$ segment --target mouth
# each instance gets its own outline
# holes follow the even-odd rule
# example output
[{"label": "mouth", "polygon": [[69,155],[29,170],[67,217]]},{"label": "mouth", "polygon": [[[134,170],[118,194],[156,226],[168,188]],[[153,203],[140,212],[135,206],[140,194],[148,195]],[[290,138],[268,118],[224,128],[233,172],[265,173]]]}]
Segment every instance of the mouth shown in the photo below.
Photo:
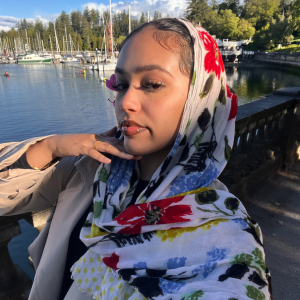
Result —
[{"label": "mouth", "polygon": [[124,120],[120,123],[119,127],[122,132],[124,135],[125,136],[130,136],[135,135],[142,132],[146,130],[146,128],[136,122],[132,120]]}]

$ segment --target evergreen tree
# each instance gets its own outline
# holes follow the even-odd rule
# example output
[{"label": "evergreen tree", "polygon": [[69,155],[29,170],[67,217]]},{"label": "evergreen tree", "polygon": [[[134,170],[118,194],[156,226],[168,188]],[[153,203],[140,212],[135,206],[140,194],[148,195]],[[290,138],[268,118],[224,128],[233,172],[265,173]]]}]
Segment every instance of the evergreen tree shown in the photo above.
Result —
[{"label": "evergreen tree", "polygon": [[156,20],[162,18],[162,13],[157,10],[156,11],[155,9],[154,14],[153,20]]},{"label": "evergreen tree", "polygon": [[147,22],[146,16],[145,16],[144,12],[142,12],[139,23],[141,24],[139,25],[141,25]]},{"label": "evergreen tree", "polygon": [[211,6],[210,7],[206,0],[192,0],[188,1],[188,4],[185,15],[187,19],[191,21],[198,24],[199,22],[204,28],[207,23],[208,23],[213,10]]}]

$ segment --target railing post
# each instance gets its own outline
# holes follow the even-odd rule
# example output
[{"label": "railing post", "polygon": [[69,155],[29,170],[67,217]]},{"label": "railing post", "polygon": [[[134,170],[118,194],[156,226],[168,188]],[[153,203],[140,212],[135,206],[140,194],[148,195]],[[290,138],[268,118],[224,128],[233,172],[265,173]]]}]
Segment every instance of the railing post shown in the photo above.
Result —
[{"label": "railing post", "polygon": [[21,218],[18,216],[12,216],[8,217],[0,217],[0,259],[1,263],[0,272],[0,300],[23,300],[27,299],[24,293],[30,289],[32,285],[32,282],[28,275],[17,265],[13,263],[8,250],[8,244],[13,237],[19,235],[21,232],[20,227],[18,221]]}]

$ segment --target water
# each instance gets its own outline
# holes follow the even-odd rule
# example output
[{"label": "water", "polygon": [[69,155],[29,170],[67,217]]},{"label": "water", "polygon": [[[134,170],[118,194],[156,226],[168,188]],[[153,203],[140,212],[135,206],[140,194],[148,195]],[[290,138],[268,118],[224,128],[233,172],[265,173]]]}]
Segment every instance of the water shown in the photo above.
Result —
[{"label": "water", "polygon": [[[0,106],[0,142],[23,140],[32,137],[52,134],[93,132],[100,133],[112,127],[116,124],[114,114],[114,109],[112,104],[106,100],[112,97],[112,92],[104,87],[104,83],[99,81],[99,73],[88,70],[86,76],[80,73],[79,63],[76,67],[70,67],[64,64],[52,64],[47,65],[10,65],[0,66],[0,73],[2,74],[7,70],[11,75],[7,78],[1,75],[0,82],[0,91],[1,95]],[[104,74],[109,77],[111,74]]]},{"label": "water", "polygon": [[[54,134],[71,133],[100,133],[109,129],[116,125],[113,105],[106,100],[113,97],[112,92],[105,87],[104,83],[99,81],[99,73],[87,70],[86,76],[80,74],[80,66],[74,67],[61,64],[55,65],[0,65],[0,75],[6,71],[12,75],[8,78],[0,76],[0,142],[19,141],[32,137]],[[240,105],[260,99],[270,94],[275,90],[287,86],[300,86],[300,71],[296,71],[290,68],[275,68],[259,63],[226,69],[229,84],[238,96]],[[15,263],[19,264],[32,279],[34,275],[28,264],[28,255],[27,248],[37,235],[37,231],[24,221],[20,221],[22,234],[12,239],[9,245],[10,254]],[[110,73],[100,75],[110,78]]]}]

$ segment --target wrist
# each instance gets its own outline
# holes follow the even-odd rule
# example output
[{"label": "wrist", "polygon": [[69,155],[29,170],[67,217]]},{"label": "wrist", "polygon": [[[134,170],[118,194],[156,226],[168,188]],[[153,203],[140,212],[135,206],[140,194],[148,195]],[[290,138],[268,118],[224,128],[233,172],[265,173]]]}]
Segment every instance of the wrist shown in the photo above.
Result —
[{"label": "wrist", "polygon": [[57,139],[57,136],[51,136],[53,137],[49,137],[41,141],[41,143],[44,143],[47,154],[51,159],[52,160],[60,156],[58,155],[57,154],[57,149],[55,140]]}]

